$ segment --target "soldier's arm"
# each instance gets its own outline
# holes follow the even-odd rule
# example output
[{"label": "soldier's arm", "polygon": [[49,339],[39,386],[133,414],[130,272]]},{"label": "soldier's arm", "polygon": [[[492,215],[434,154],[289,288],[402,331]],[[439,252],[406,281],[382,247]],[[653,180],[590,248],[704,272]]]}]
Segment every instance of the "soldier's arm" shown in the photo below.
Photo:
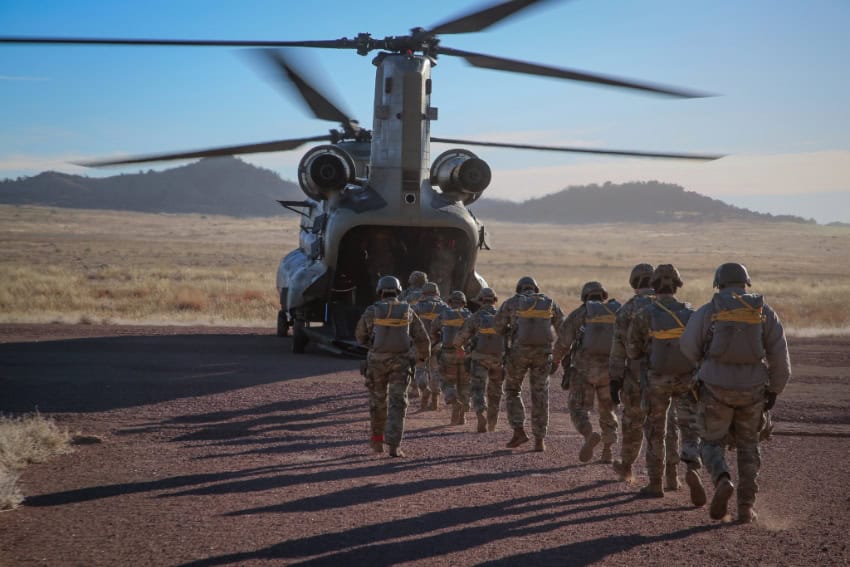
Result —
[{"label": "soldier's arm", "polygon": [[635,317],[628,329],[626,344],[626,354],[631,359],[640,359],[645,355],[645,351],[649,336],[649,313],[647,309],[642,309]]},{"label": "soldier's arm", "polygon": [[553,301],[553,315],[551,320],[553,328],[557,330],[564,322],[566,317],[563,311],[558,304]]},{"label": "soldier's arm", "polygon": [[788,351],[787,342],[782,324],[778,316],[769,306],[765,305],[763,309],[765,319],[763,325],[763,335],[769,376],[768,391],[777,394],[781,394],[791,377],[790,357]]},{"label": "soldier's arm", "polygon": [[611,350],[609,356],[609,374],[613,377],[620,377],[624,374],[627,358],[625,344],[629,323],[629,307],[623,305],[616,313]]},{"label": "soldier's arm", "polygon": [[562,360],[568,354],[575,339],[577,332],[581,325],[581,316],[580,309],[576,309],[565,318],[558,329],[558,337],[553,350],[553,358],[556,360]]},{"label": "soldier's arm", "polygon": [[465,344],[477,333],[479,325],[478,322],[479,318],[477,315],[473,315],[465,320],[461,328],[455,337],[453,346],[456,348],[460,348]]},{"label": "soldier's arm", "polygon": [[370,346],[371,337],[374,317],[374,311],[371,306],[366,309],[356,325],[355,333],[355,337],[358,343],[365,346]]},{"label": "soldier's arm", "polygon": [[679,342],[680,348],[684,356],[697,365],[701,361],[704,355],[704,342],[707,335],[711,322],[710,303],[703,306],[692,315],[687,323]]},{"label": "soldier's arm", "polygon": [[429,359],[430,354],[430,349],[431,343],[429,339],[428,334],[421,320],[415,312],[411,308],[410,313],[411,320],[410,329],[410,335],[417,352],[417,357],[420,361]]},{"label": "soldier's arm", "polygon": [[510,299],[501,305],[494,319],[494,327],[497,333],[501,335],[507,335],[511,323],[512,313],[512,305],[513,303]]}]

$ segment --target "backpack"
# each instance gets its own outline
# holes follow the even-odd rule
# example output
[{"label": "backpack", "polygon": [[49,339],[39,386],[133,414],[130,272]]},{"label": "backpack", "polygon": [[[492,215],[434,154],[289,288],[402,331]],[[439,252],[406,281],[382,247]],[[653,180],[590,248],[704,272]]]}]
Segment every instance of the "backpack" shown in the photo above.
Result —
[{"label": "backpack", "polygon": [[551,346],[554,337],[551,320],[554,309],[554,301],[543,294],[537,293],[525,295],[519,295],[519,303],[516,314],[516,332],[514,336],[514,344],[522,346]]},{"label": "backpack", "polygon": [[679,303],[672,309],[663,305],[660,301],[656,301],[648,308],[651,319],[651,337],[649,353],[649,365],[652,371],[658,374],[677,376],[691,372],[696,366],[682,354],[679,344],[679,340],[685,328],[687,322],[694,311],[688,303]]},{"label": "backpack", "polygon": [[708,357],[725,364],[757,364],[765,357],[765,351],[762,335],[763,311],[764,301],[762,296],[755,294],[740,294],[734,292],[730,294],[717,292],[711,300],[714,310],[712,317],[712,334],[708,349]]},{"label": "backpack", "polygon": [[616,317],[616,311],[620,305],[613,303],[605,303],[598,301],[589,301],[585,302],[586,313],[582,333],[581,350],[594,355],[609,355],[612,346],[614,325]]}]

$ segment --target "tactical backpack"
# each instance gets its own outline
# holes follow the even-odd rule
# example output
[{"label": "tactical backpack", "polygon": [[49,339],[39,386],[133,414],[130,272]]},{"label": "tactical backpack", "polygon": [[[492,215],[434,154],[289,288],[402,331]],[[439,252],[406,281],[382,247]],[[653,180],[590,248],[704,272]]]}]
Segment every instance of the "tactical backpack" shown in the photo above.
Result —
[{"label": "tactical backpack", "polygon": [[445,308],[441,313],[441,326],[440,331],[442,344],[447,347],[453,344],[454,340],[465,320],[470,316],[470,312],[465,308],[457,309]]},{"label": "tactical backpack", "polygon": [[671,309],[663,305],[660,301],[656,301],[648,308],[651,320],[649,363],[650,369],[657,374],[677,376],[691,372],[696,366],[682,354],[679,343],[687,322],[694,311],[688,303],[679,303]]},{"label": "tactical backpack", "polygon": [[373,322],[373,333],[372,350],[377,353],[407,353],[411,345],[409,334],[410,317],[409,310],[409,305],[405,302],[380,301],[375,304],[376,316]]},{"label": "tactical backpack", "polygon": [[554,308],[554,301],[543,294],[535,293],[536,294],[520,295],[516,314],[517,318],[516,324],[517,328],[514,337],[514,344],[522,346],[550,346],[554,338],[551,321]]},{"label": "tactical backpack", "polygon": [[612,346],[614,325],[616,317],[616,311],[619,306],[616,302],[605,303],[598,301],[588,301],[585,303],[586,313],[583,329],[583,337],[581,341],[581,349],[589,354],[598,355],[609,355]]},{"label": "tactical backpack", "polygon": [[422,321],[426,331],[430,333],[431,326],[437,318],[442,310],[447,307],[444,303],[438,299],[424,299],[415,304],[413,308]]},{"label": "tactical backpack", "polygon": [[478,310],[477,314],[479,318],[479,327],[475,339],[474,351],[481,354],[494,355],[501,355],[504,351],[504,340],[502,336],[497,334],[494,323],[496,312],[494,308],[485,306]]},{"label": "tactical backpack", "polygon": [[722,292],[714,295],[712,302],[714,310],[712,317],[712,335],[708,350],[708,357],[725,364],[756,364],[764,358],[765,352],[762,335],[764,318],[763,311],[764,301],[762,296],[755,294],[739,294],[734,291],[730,294]]}]

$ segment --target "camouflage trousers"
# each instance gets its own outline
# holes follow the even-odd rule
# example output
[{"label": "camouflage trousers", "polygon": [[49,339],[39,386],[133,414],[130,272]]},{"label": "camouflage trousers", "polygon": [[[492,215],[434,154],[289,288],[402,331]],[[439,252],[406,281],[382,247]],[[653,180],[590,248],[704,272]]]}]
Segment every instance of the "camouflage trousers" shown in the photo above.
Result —
[{"label": "camouflage trousers", "polygon": [[761,463],[761,457],[758,443],[763,411],[765,390],[763,386],[742,390],[734,390],[703,384],[700,389],[697,407],[697,426],[703,441],[702,450],[702,458],[715,485],[722,475],[730,473],[724,456],[728,434],[734,433],[738,467],[739,485],[737,492],[738,505],[753,505],[758,491],[757,479]]},{"label": "camouflage trousers", "polygon": [[530,375],[529,379],[531,394],[531,420],[532,432],[535,437],[544,438],[547,432],[549,416],[549,373],[551,366],[552,355],[548,348],[534,347],[514,347],[507,358],[505,390],[506,406],[509,424],[515,429],[524,426],[525,418],[525,411],[521,393],[521,389],[526,373]]},{"label": "camouflage trousers", "polygon": [[474,358],[471,363],[471,392],[472,408],[476,413],[487,412],[489,408],[494,408],[497,414],[501,400],[504,376],[501,356],[482,356],[482,358]]},{"label": "camouflage trousers", "polygon": [[428,361],[417,363],[415,370],[415,383],[423,396],[435,393],[440,392],[441,388],[441,381],[438,363],[438,358],[436,354],[432,354]]},{"label": "camouflage trousers", "polygon": [[388,357],[374,357],[369,355],[366,373],[366,384],[369,394],[369,404],[372,440],[378,441],[382,440],[391,446],[399,446],[402,440],[404,429],[404,422],[408,405],[407,390],[410,383],[409,365],[410,361],[407,355]]},{"label": "camouflage trousers", "polygon": [[441,355],[439,363],[439,370],[443,381],[444,395],[447,404],[454,405],[457,401],[465,410],[469,409],[470,401],[470,377],[466,367],[465,359],[459,358],[453,356]]},{"label": "camouflage trousers", "polygon": [[[644,428],[647,445],[646,457],[647,473],[650,479],[661,479],[665,471],[665,465],[670,464],[674,465],[684,460],[689,469],[701,469],[700,456],[700,440],[696,424],[696,403],[692,390],[691,376],[677,377],[650,373],[642,399],[647,415]],[[679,451],[677,435],[669,436],[670,430],[677,430],[681,437],[681,454]],[[668,448],[668,442],[673,444]]]},{"label": "camouflage trousers", "polygon": [[[637,459],[643,444],[646,413],[642,405],[640,388],[638,378],[631,374],[627,373],[624,380],[623,388],[620,395],[623,407],[621,425],[621,463],[628,465],[633,464]],[[678,449],[679,441],[679,432],[678,427],[668,427],[666,433],[665,440],[666,462],[679,463]],[[676,404],[671,404],[668,414],[668,423],[676,423]]]},{"label": "camouflage trousers", "polygon": [[607,357],[599,364],[580,364],[574,367],[570,382],[568,405],[573,426],[582,436],[587,437],[594,431],[589,416],[589,411],[593,409],[596,401],[598,400],[599,423],[602,434],[602,442],[607,445],[616,443],[618,421],[615,413],[609,385]]}]

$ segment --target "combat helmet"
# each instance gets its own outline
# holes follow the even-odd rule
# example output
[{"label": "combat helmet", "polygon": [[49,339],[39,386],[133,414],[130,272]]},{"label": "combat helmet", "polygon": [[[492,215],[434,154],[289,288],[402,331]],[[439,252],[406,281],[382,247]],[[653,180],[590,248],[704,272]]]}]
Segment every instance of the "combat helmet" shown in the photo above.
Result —
[{"label": "combat helmet", "polygon": [[447,300],[449,304],[459,303],[465,306],[467,304],[467,300],[465,294],[461,291],[452,291]]},{"label": "combat helmet", "polygon": [[498,301],[498,296],[492,288],[486,287],[481,289],[476,299],[479,303],[483,303],[490,302],[494,304]]},{"label": "combat helmet", "polygon": [[650,283],[653,289],[657,292],[663,289],[668,288],[674,291],[683,286],[683,281],[678,270],[671,264],[659,264],[654,271]]},{"label": "combat helmet", "polygon": [[647,285],[641,285],[642,281],[647,283],[651,280],[654,270],[653,265],[646,263],[641,263],[634,266],[629,277],[629,283],[633,289],[639,289],[643,287],[647,287]]},{"label": "combat helmet", "polygon": [[738,263],[724,263],[717,268],[714,278],[713,287],[720,288],[733,284],[744,284],[751,287],[751,279],[745,266]]},{"label": "combat helmet", "polygon": [[581,301],[586,302],[591,294],[601,296],[602,302],[608,298],[608,292],[600,282],[596,281],[591,281],[586,283],[585,283],[581,291]]},{"label": "combat helmet", "polygon": [[426,282],[422,287],[422,296],[439,296],[439,289],[438,285],[434,282]]},{"label": "combat helmet", "polygon": [[422,287],[428,280],[427,274],[424,272],[419,270],[411,272],[408,281],[409,285],[413,287]]},{"label": "combat helmet", "polygon": [[386,275],[379,278],[376,288],[376,295],[382,297],[386,294],[392,294],[397,295],[401,293],[401,285],[399,281],[395,276]]},{"label": "combat helmet", "polygon": [[525,291],[533,290],[535,293],[539,293],[539,288],[534,278],[530,276],[524,276],[517,281],[516,288],[516,293],[521,293]]}]

